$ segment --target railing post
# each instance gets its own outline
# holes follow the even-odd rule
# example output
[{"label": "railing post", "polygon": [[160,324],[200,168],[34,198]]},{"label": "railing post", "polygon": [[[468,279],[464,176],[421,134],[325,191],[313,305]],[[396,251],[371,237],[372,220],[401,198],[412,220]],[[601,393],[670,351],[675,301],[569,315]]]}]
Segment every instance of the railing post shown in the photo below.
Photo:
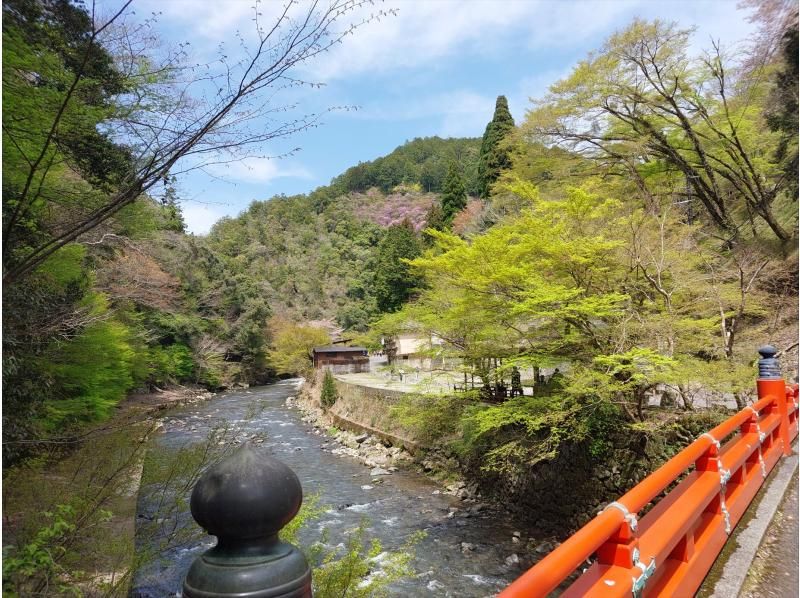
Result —
[{"label": "railing post", "polygon": [[775,356],[777,350],[769,344],[758,350],[761,357],[758,362],[759,376],[757,383],[758,395],[760,399],[770,396],[774,397],[780,419],[779,430],[779,437],[783,445],[783,455],[791,455],[791,450],[786,385],[782,377],[779,361]]},{"label": "railing post", "polygon": [[278,532],[295,517],[302,503],[302,488],[296,474],[284,463],[244,445],[233,454],[207,470],[201,477],[193,490],[190,503],[192,516],[209,534],[217,536],[218,543],[194,561],[183,584],[183,596],[187,598],[306,598],[311,597],[311,570],[303,554],[292,545],[279,540]]}]

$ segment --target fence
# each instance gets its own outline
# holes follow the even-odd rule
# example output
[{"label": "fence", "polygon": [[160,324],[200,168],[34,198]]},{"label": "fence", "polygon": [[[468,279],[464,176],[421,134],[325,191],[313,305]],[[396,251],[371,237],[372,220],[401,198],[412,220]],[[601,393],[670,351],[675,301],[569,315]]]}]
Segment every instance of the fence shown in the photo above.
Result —
[{"label": "fence", "polygon": [[[545,597],[591,558],[595,561],[564,591],[563,596],[691,596],[696,592],[727,540],[771,470],[782,456],[791,454],[791,443],[798,433],[798,385],[787,386],[781,376],[773,347],[763,347],[759,361],[758,400],[695,441],[615,502],[610,503],[602,512],[502,592],[500,598]],[[654,502],[654,506],[639,520],[637,515]]]}]

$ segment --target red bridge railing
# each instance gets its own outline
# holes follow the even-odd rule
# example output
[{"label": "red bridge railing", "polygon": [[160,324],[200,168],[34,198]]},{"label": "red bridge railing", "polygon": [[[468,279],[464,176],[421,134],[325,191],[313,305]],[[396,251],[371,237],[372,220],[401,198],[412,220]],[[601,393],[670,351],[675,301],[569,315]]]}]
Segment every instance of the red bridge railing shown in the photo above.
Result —
[{"label": "red bridge railing", "polygon": [[[601,513],[519,578],[500,594],[500,598],[530,598],[547,596],[593,556],[593,562],[561,595],[567,597],[665,596],[678,597],[694,595],[735,527],[770,472],[782,456],[791,454],[791,443],[798,433],[798,385],[787,386],[781,376],[774,347],[763,347],[759,361],[758,400],[696,440],[618,500],[609,504]],[[637,514],[657,499],[666,488],[681,480],[639,520]]]}]

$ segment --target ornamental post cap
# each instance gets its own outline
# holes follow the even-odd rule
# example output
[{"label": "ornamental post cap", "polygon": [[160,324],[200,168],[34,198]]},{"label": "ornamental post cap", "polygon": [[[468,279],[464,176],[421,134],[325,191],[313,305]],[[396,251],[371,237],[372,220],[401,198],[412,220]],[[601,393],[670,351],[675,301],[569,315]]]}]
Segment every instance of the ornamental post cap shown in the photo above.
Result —
[{"label": "ornamental post cap", "polygon": [[777,353],[777,349],[770,345],[765,345],[758,350],[761,357],[758,361],[759,379],[766,380],[775,380],[782,379],[782,375],[779,361],[775,356]]},{"label": "ornamental post cap", "polygon": [[231,455],[208,469],[201,477],[193,490],[190,501],[191,515],[209,534],[228,539],[249,539],[275,535],[298,513],[302,502],[302,487],[295,473],[284,463],[256,449],[245,443]]},{"label": "ornamental post cap", "polygon": [[774,358],[775,354],[777,353],[777,349],[770,345],[765,345],[758,349],[758,352],[762,358],[766,359],[770,358]]},{"label": "ornamental post cap", "polygon": [[302,500],[302,488],[296,475],[286,464],[248,445],[243,445],[233,454],[206,470],[193,489],[190,502],[192,516],[208,533],[217,536],[219,542],[192,562],[183,584],[183,597],[191,598],[311,598],[311,571],[303,554],[293,546],[278,539],[278,533],[299,511]]}]

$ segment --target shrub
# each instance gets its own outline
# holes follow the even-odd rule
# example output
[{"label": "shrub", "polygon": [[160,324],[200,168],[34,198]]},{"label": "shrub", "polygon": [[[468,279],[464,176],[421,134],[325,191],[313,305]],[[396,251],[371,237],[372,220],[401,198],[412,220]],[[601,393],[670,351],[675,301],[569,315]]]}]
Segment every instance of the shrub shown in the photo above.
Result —
[{"label": "shrub", "polygon": [[409,430],[423,444],[430,445],[452,436],[458,431],[460,420],[467,407],[475,404],[477,400],[477,393],[472,392],[458,395],[447,396],[431,395],[417,395],[409,394],[404,396],[397,406],[393,408],[391,414],[399,422],[401,426]]},{"label": "shrub", "polygon": [[99,420],[108,416],[113,408],[133,385],[133,364],[135,356],[131,346],[131,332],[124,324],[113,319],[92,323],[84,329],[81,334],[69,342],[59,346],[42,363],[42,368],[48,370],[60,397],[45,405],[46,419],[44,426],[47,431],[62,430],[65,426]]},{"label": "shrub", "polygon": [[149,383],[158,386],[170,383],[176,383],[194,380],[195,366],[190,347],[182,344],[175,344],[165,347],[154,347],[149,350],[148,355]]},{"label": "shrub", "polygon": [[334,378],[330,370],[326,370],[323,380],[321,391],[320,399],[322,406],[326,409],[332,407],[335,403],[338,397],[337,391]]}]

